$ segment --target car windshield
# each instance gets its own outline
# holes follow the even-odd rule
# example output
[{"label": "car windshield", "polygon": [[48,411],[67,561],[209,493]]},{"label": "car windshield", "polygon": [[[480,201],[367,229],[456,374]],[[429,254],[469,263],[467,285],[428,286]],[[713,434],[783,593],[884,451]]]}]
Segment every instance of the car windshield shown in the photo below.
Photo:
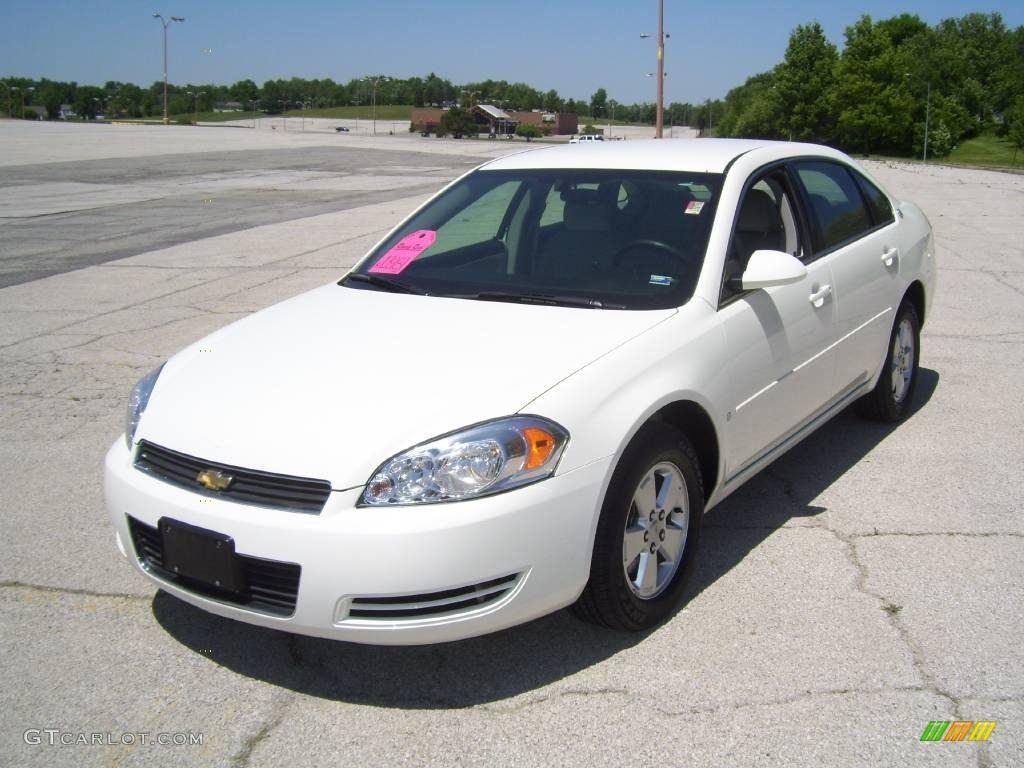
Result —
[{"label": "car windshield", "polygon": [[721,182],[721,175],[677,172],[552,170],[480,171],[472,173],[422,209],[369,255],[344,282],[347,287],[502,301],[517,301],[616,309],[657,309],[681,306],[692,296],[702,263]]}]

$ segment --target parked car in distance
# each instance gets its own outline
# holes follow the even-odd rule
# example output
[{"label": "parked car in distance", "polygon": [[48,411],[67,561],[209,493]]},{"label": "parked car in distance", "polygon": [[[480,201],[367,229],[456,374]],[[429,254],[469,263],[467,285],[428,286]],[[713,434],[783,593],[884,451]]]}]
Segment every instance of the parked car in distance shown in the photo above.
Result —
[{"label": "parked car in distance", "polygon": [[603,135],[591,135],[587,134],[587,135],[574,136],[570,138],[569,143],[572,144],[582,143],[603,142],[604,140]]},{"label": "parked car in distance", "polygon": [[492,159],[454,182],[401,222],[343,278],[238,321],[185,348],[139,381],[130,396],[126,429],[105,457],[105,492],[119,550],[134,567],[165,591],[215,614],[290,632],[366,643],[413,644],[449,641],[507,628],[570,605],[586,621],[621,630],[642,630],[674,615],[696,563],[703,514],[848,405],[875,419],[898,422],[913,407],[920,355],[920,329],[932,306],[936,266],[932,227],[916,204],[895,200],[852,159],[830,148],[801,143],[710,139],[610,142],[583,153],[563,145]]},{"label": "parked car in distance", "polygon": [[336,132],[350,132],[350,129],[346,127],[342,126],[336,126],[335,128]]}]

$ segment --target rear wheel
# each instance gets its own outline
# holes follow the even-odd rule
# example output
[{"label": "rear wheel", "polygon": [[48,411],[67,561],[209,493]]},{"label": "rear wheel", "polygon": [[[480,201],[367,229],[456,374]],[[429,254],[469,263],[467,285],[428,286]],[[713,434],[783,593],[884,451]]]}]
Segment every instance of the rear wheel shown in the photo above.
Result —
[{"label": "rear wheel", "polygon": [[916,309],[912,303],[905,301],[900,306],[890,337],[887,355],[875,389],[859,401],[858,409],[862,415],[877,420],[891,422],[900,421],[908,412],[912,404],[918,377],[920,341],[920,323]]},{"label": "rear wheel", "polygon": [[625,452],[613,476],[603,504],[596,534],[589,581],[573,611],[586,621],[621,630],[640,631],[659,622],[676,610],[694,567],[704,502],[699,464],[692,446],[683,434],[664,424],[652,423],[642,428]]}]

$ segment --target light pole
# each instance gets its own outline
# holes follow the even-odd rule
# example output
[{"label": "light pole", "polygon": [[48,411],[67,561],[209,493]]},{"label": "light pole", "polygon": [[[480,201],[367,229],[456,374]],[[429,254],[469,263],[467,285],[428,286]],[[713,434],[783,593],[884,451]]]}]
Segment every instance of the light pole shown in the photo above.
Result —
[{"label": "light pole", "polygon": [[198,91],[199,92],[188,91],[187,95],[194,95],[194,117],[193,124],[198,126],[198,120],[197,116],[198,112],[198,97],[201,95],[206,95],[206,92]]},{"label": "light pole", "polygon": [[170,25],[175,22],[184,22],[186,18],[173,16],[166,19],[159,13],[154,12],[153,17],[159,19],[163,29],[163,71],[164,77],[163,100],[163,122],[166,126],[168,122],[168,77],[167,54],[167,30]]},{"label": "light pole", "polygon": [[363,80],[368,81],[372,83],[372,100],[371,105],[372,127],[372,132],[375,136],[376,131],[375,118],[376,92],[377,88],[379,82],[384,81],[386,82],[389,78],[385,76],[378,76],[376,77],[364,77]]},{"label": "light pole", "polygon": [[614,116],[615,108],[617,104],[614,99],[608,101],[608,106],[610,109],[610,118],[607,125],[607,132],[609,139],[611,136],[611,125],[614,120]]},{"label": "light pole", "polygon": [[[656,131],[655,138],[663,138],[664,105],[664,56],[665,38],[670,36],[664,34],[664,0],[659,0],[657,44],[657,79],[656,102]],[[641,38],[648,38],[649,34],[641,34]]]},{"label": "light pole", "polygon": [[[930,98],[931,86],[930,81],[926,81],[926,112],[924,132],[922,163],[927,163],[927,155],[929,138],[930,104]],[[906,72],[904,76],[906,80],[911,78],[910,72]]]},{"label": "light pole", "polygon": [[13,110],[12,91],[19,91],[20,89],[15,86],[10,86],[9,84],[5,83],[8,89],[8,118],[13,120]]},{"label": "light pole", "polygon": [[34,92],[34,87],[29,87],[21,91],[21,119],[24,120],[25,98],[25,94],[27,91],[30,95],[33,90]]},{"label": "light pole", "polygon": [[923,163],[927,163],[927,157],[929,134],[930,102],[930,93],[931,87],[929,81],[927,85],[926,112],[925,128],[923,150]]},{"label": "light pole", "polygon": [[256,129],[257,125],[256,109],[255,109],[258,99],[249,99],[249,105],[253,114],[253,128]]}]

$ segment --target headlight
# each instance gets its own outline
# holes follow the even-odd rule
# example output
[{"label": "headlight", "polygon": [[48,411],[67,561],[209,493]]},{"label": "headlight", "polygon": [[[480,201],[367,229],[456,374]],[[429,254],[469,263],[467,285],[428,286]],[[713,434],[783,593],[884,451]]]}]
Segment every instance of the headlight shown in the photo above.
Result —
[{"label": "headlight", "polygon": [[542,418],[525,416],[504,418],[466,429],[416,446],[388,460],[374,474],[366,486],[361,503],[367,505],[382,505],[432,503],[472,498],[499,492],[546,478],[553,473],[568,440],[568,433],[558,425]]},{"label": "headlight", "polygon": [[127,406],[126,421],[126,429],[125,433],[127,445],[130,451],[133,445],[135,433],[142,415],[147,405],[154,386],[163,368],[163,364],[149,373],[137,382],[132,389]]}]

